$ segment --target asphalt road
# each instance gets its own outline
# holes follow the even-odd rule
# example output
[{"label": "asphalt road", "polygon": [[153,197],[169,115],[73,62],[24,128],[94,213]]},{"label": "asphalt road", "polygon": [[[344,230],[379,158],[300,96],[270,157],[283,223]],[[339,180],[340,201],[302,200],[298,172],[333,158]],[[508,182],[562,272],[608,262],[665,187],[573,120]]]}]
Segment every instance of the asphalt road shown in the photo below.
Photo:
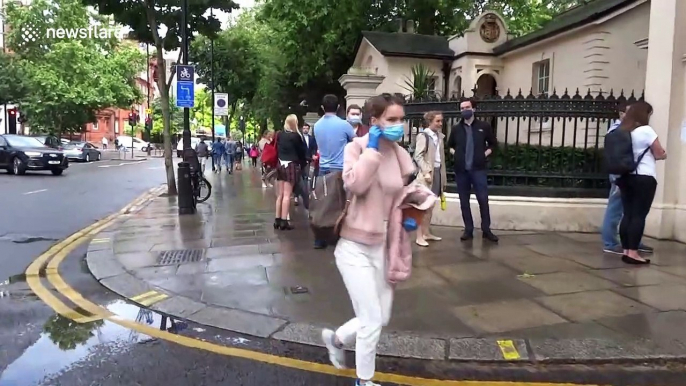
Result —
[{"label": "asphalt road", "polygon": [[[144,385],[148,386],[223,385],[259,386],[268,385],[354,385],[352,378],[319,373],[317,365],[327,363],[326,353],[321,349],[242,336],[200,325],[178,323],[174,326],[161,315],[127,303],[98,284],[89,273],[84,261],[87,246],[83,245],[71,253],[60,267],[60,273],[68,284],[90,301],[102,305],[119,316],[170,331],[176,335],[194,338],[217,344],[283,357],[296,358],[313,363],[296,369],[233,357],[207,349],[188,348],[169,340],[158,340],[104,320],[78,324],[58,315],[31,292],[21,274],[29,263],[53,243],[119,209],[148,189],[164,182],[162,159],[155,159],[135,164],[122,164],[118,161],[74,165],[61,177],[44,174],[16,177],[0,173],[0,193],[2,200],[0,224],[0,273],[4,279],[12,277],[11,283],[0,278],[0,386],[64,385],[75,386]],[[434,362],[393,359],[381,359],[377,369],[382,372],[417,377],[459,380],[451,386],[533,386],[537,382],[589,385],[642,386],[683,386],[686,373],[682,364],[669,363],[660,365],[622,364],[596,366],[500,365]],[[430,383],[437,386],[448,383]]]}]

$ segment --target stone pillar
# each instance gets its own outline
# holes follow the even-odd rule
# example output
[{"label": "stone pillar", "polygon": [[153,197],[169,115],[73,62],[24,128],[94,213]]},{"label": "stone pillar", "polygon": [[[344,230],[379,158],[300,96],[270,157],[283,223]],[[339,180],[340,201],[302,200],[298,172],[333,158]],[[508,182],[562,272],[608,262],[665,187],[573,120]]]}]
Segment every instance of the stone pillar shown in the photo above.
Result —
[{"label": "stone pillar", "polygon": [[662,0],[651,2],[648,54],[646,76],[646,101],[653,105],[655,111],[651,119],[651,126],[656,130],[660,141],[666,149],[668,157],[666,161],[657,161],[658,186],[654,202],[646,226],[645,234],[654,237],[673,239],[686,242],[686,138],[682,138],[682,128],[686,123],[686,79],[685,75],[686,59],[686,15],[686,0]]},{"label": "stone pillar", "polygon": [[349,72],[343,75],[339,78],[339,82],[346,91],[346,105],[356,104],[360,106],[364,105],[367,99],[377,95],[376,89],[383,81],[386,77],[375,75],[362,73],[358,74],[353,73]]},{"label": "stone pillar", "polygon": [[307,112],[305,116],[303,118],[304,122],[308,123],[311,127],[317,122],[320,118],[319,114],[315,112]]}]

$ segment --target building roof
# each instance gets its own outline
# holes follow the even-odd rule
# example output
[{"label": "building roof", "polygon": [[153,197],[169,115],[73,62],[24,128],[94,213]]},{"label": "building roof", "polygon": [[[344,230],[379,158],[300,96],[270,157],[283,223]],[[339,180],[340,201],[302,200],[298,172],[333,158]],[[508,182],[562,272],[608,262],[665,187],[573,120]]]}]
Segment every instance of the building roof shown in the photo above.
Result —
[{"label": "building roof", "polygon": [[[455,53],[449,47],[448,41],[445,37],[433,35],[425,35],[410,33],[394,33],[371,31],[364,31],[362,36],[384,56],[395,56],[436,59],[453,59]],[[357,51],[361,42],[361,39],[356,48]]]},{"label": "building roof", "polygon": [[542,28],[526,35],[510,40],[494,48],[494,54],[500,55],[526,46],[552,37],[567,31],[577,28],[606,16],[619,9],[636,2],[640,0],[592,0],[591,2],[571,9],[561,14],[554,18]]}]

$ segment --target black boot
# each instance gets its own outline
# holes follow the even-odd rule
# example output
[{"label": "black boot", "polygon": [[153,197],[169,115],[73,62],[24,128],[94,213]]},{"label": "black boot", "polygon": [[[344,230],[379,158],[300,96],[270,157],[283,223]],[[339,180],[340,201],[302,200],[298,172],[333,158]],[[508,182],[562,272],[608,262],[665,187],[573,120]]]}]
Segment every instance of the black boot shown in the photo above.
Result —
[{"label": "black boot", "polygon": [[281,220],[280,230],[291,230],[295,228],[291,225],[290,224],[288,220]]},{"label": "black boot", "polygon": [[273,225],[274,229],[279,229],[281,227],[282,223],[282,219],[276,217]]}]

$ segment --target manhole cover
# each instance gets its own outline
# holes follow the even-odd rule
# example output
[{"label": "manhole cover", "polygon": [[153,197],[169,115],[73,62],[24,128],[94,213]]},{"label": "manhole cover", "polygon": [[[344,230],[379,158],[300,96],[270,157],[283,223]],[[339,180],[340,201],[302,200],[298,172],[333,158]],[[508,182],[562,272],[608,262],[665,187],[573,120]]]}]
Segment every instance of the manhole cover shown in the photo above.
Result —
[{"label": "manhole cover", "polygon": [[158,260],[158,265],[173,265],[190,263],[197,262],[203,259],[205,250],[203,249],[187,249],[183,250],[178,250],[164,251],[160,252]]}]

